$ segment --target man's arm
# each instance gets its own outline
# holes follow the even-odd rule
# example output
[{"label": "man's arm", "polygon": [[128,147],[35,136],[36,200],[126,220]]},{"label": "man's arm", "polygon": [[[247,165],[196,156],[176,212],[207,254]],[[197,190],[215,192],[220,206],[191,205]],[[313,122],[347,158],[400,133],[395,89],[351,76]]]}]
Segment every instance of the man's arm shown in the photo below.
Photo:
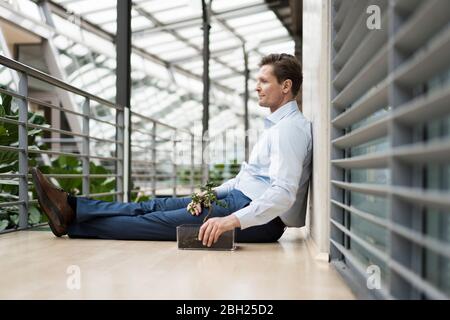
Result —
[{"label": "man's arm", "polygon": [[217,187],[213,188],[213,190],[216,194],[217,198],[220,199],[225,198],[228,194],[234,187],[235,186],[236,178],[231,178],[233,179],[230,179],[221,185]]},{"label": "man's arm", "polygon": [[269,173],[271,185],[258,199],[254,199],[248,206],[239,210],[233,214],[238,218],[242,229],[257,225],[265,224],[286,211],[294,204],[303,168],[303,164],[308,152],[309,138],[304,130],[294,125],[289,125],[285,124],[276,130],[271,138],[271,149]]}]

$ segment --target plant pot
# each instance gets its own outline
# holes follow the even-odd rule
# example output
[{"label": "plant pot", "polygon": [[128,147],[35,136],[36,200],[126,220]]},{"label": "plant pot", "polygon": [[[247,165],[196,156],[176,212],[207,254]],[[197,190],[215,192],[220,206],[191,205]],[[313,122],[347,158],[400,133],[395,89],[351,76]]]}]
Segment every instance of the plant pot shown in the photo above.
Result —
[{"label": "plant pot", "polygon": [[185,224],[177,227],[177,243],[179,249],[189,249],[193,250],[197,249],[218,250],[235,250],[235,229],[222,233],[217,242],[212,244],[211,247],[204,246],[202,242],[198,238],[199,230],[201,226],[200,224]]}]

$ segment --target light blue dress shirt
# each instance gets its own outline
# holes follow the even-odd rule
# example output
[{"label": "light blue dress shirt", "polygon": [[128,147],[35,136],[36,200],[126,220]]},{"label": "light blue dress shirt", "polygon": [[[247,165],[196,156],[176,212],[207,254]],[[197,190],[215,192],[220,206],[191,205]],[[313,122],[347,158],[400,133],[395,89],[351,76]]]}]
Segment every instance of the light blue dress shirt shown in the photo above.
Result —
[{"label": "light blue dress shirt", "polygon": [[223,198],[233,189],[238,189],[253,201],[249,205],[239,210],[234,213],[240,221],[241,229],[266,223],[279,216],[286,226],[299,227],[305,223],[300,214],[305,205],[308,183],[311,172],[312,142],[311,123],[301,114],[295,101],[290,101],[265,118],[265,130],[252,150],[248,163],[243,162],[240,171],[236,177],[215,188],[218,198]]}]

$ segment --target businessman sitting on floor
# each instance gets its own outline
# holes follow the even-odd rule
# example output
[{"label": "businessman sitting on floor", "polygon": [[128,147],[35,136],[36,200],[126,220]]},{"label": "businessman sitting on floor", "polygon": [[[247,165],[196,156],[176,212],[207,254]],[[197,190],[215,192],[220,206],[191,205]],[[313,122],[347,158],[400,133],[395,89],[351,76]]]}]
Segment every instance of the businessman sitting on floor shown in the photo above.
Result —
[{"label": "businessman sitting on floor", "polygon": [[[199,236],[204,245],[210,246],[215,243],[223,232],[236,229],[236,242],[275,242],[281,237],[287,226],[300,227],[304,222],[299,212],[304,208],[311,169],[311,158],[312,148],[311,125],[299,111],[295,98],[299,91],[302,81],[301,67],[293,56],[286,54],[272,54],[262,58],[258,75],[256,89],[259,99],[259,105],[270,109],[270,115],[265,118],[265,130],[252,150],[248,163],[243,162],[240,171],[237,176],[214,189],[217,197],[226,203],[226,207],[214,205],[214,216],[201,225]],[[133,240],[176,240],[176,227],[183,224],[201,224],[208,210],[192,203],[190,197],[174,198],[156,198],[146,202],[132,203],[108,202],[73,196],[56,187],[37,169],[33,167],[32,172],[40,206],[48,218],[51,229],[57,237],[67,234],[72,238],[128,239]]]}]

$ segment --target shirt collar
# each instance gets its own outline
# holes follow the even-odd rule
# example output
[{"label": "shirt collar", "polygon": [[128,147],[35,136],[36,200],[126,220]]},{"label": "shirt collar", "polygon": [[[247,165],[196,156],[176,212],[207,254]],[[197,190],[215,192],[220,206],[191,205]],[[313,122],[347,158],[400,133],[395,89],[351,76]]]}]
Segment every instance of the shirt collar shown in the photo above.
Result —
[{"label": "shirt collar", "polygon": [[297,104],[295,100],[293,100],[288,102],[269,115],[264,119],[265,127],[268,128],[274,125],[280,121],[283,118],[292,113],[296,111],[299,111]]}]

